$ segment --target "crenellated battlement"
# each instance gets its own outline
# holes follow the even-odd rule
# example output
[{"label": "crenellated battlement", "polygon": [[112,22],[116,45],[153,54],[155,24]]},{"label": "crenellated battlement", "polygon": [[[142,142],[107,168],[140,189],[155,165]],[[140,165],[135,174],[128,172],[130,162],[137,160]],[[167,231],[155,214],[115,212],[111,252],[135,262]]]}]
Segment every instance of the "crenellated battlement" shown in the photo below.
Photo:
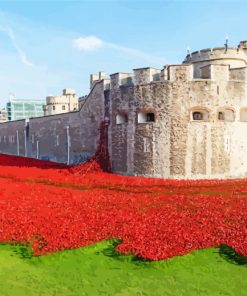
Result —
[{"label": "crenellated battlement", "polygon": [[[115,89],[123,86],[127,86],[131,87],[141,85],[147,85],[145,84],[164,82],[164,81],[171,82],[179,80],[187,81],[191,81],[201,79],[206,79],[214,81],[220,81],[237,80],[245,82],[247,81],[247,77],[245,74],[247,66],[231,68],[228,63],[215,63],[202,63],[198,69],[196,64],[190,63],[179,64],[173,65],[167,65],[162,69],[153,68],[149,67],[134,69],[132,73],[127,73],[121,72],[115,73],[110,75],[110,79],[104,79],[105,90]],[[197,71],[195,74],[195,68]]]},{"label": "crenellated battlement", "polygon": [[112,89],[117,88],[122,85],[126,85],[129,86],[133,85],[133,73],[127,73],[119,72],[110,75],[110,88]]},{"label": "crenellated battlement", "polygon": [[105,89],[113,89],[117,88],[121,86],[133,86],[149,84],[149,83],[170,80],[170,81],[179,79],[179,75],[176,74],[180,71],[183,72],[187,72],[186,78],[189,80],[193,79],[191,70],[194,69],[192,65],[181,64],[179,65],[168,65],[161,69],[153,68],[149,67],[134,69],[132,73],[127,73],[121,72],[115,73],[110,75],[110,80],[107,80],[106,87]]},{"label": "crenellated battlement", "polygon": [[92,89],[93,84],[101,79],[105,80],[105,90],[114,89],[123,86],[135,86],[164,81],[187,80],[200,79],[223,80],[235,80],[246,81],[245,71],[243,68],[247,67],[247,41],[241,41],[237,47],[221,47],[209,48],[195,51],[185,57],[185,59],[182,64],[170,65],[166,65],[161,69],[150,67],[146,67],[133,69],[133,72],[129,73],[120,72],[111,74],[109,79],[105,79],[105,72],[100,72],[96,75],[92,73],[90,83]]}]

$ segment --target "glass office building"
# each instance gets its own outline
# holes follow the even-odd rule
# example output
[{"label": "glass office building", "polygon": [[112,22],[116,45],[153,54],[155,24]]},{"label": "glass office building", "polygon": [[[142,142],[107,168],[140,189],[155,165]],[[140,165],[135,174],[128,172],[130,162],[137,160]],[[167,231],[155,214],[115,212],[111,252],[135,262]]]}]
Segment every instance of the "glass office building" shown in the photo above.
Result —
[{"label": "glass office building", "polygon": [[44,116],[43,107],[46,101],[42,100],[23,100],[11,99],[7,104],[7,108],[8,120],[14,120],[27,119],[33,117],[35,117]]}]

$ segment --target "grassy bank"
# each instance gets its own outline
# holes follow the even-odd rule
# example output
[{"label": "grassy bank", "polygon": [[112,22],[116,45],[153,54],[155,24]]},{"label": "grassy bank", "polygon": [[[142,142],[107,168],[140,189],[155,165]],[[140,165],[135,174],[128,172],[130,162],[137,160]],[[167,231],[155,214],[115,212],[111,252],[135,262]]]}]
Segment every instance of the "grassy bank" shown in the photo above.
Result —
[{"label": "grassy bank", "polygon": [[115,251],[113,242],[106,241],[90,246],[74,250],[64,251],[40,257],[32,257],[25,247],[9,245],[0,245],[0,279],[1,295],[17,296],[49,295],[125,295],[153,295],[157,296],[194,295],[234,295],[239,296],[247,294],[247,268],[246,261],[242,258],[234,257],[229,248],[221,249],[215,248],[197,251],[185,256],[175,257],[171,259],[157,262],[145,262],[136,260],[133,256],[118,255]]}]

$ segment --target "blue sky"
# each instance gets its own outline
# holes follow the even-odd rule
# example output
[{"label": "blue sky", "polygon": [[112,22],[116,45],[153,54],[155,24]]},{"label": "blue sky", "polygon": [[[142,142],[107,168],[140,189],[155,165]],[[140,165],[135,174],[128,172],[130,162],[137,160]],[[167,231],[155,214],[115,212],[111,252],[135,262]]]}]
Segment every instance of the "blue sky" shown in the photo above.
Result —
[{"label": "blue sky", "polygon": [[10,0],[6,1],[0,0],[0,106],[4,106],[11,92],[18,98],[44,98],[48,95],[59,95],[64,87],[75,88],[78,95],[86,95],[89,90],[89,74],[103,70],[108,74],[119,72],[130,72],[134,68],[150,66],[161,68],[166,64],[180,63],[186,54],[186,50],[189,45],[192,51],[204,48],[222,46],[226,35],[228,35],[230,46],[237,46],[239,41],[247,39],[246,21],[247,7],[247,1],[229,1],[225,0],[205,1],[198,0],[190,1],[181,0],[153,1],[130,0],[114,1],[68,1],[54,0],[40,1]]}]

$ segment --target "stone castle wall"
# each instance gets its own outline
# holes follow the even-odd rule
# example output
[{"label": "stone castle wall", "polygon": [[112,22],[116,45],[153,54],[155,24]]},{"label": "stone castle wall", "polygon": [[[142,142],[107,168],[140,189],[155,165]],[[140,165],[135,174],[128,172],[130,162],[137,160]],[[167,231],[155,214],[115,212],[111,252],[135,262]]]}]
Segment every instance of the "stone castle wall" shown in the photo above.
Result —
[{"label": "stone castle wall", "polygon": [[20,120],[7,122],[3,123],[0,124],[0,141],[1,153],[12,154],[10,155],[15,155],[19,154],[20,155],[25,156],[25,140],[26,124],[26,120],[24,119],[25,120]]},{"label": "stone castle wall", "polygon": [[[144,75],[144,71],[139,74],[143,77],[135,77],[136,81],[147,83],[134,85],[123,85],[112,88],[110,92],[110,114],[111,114],[109,131],[110,141],[110,156],[113,172],[137,175],[168,177],[169,165],[169,151],[170,147],[169,140],[170,129],[169,124],[169,86],[166,82],[152,83],[143,80]],[[142,123],[138,124],[137,112],[154,112],[157,120],[153,123]],[[122,124],[116,124],[116,118],[118,114],[126,116],[127,121]],[[114,84],[116,77],[111,77],[112,86]]]},{"label": "stone castle wall", "polygon": [[[246,176],[247,170],[247,117],[241,118],[241,113],[247,109],[247,92],[245,74],[246,68],[230,69],[229,65],[211,64],[209,68],[210,79],[198,79],[194,77],[194,64],[189,64],[170,66],[168,70],[167,80],[149,81],[149,69],[143,69],[137,73],[143,77],[134,77],[134,81],[141,84],[121,85],[116,83],[121,75],[114,74],[112,78],[112,87],[110,93],[110,112],[111,116],[110,135],[111,139],[110,152],[113,171],[126,174],[152,176],[166,178],[186,178],[190,179],[207,178],[229,178]],[[155,113],[155,122],[138,123],[138,114],[142,111]],[[196,121],[191,118],[193,110],[206,110],[209,115],[208,120]],[[223,121],[218,118],[220,112],[226,109],[233,112],[233,121]],[[116,119],[119,114],[125,114],[128,118],[127,122],[117,124]]]},{"label": "stone castle wall", "polygon": [[[246,139],[247,131],[247,122],[240,118],[242,108],[247,108],[247,95],[246,82],[226,80],[220,78],[226,76],[228,71],[227,67],[223,66],[216,66],[218,73],[214,80],[186,80],[173,83],[173,87],[177,94],[177,98],[173,100],[171,113],[172,121],[171,155],[171,176],[178,178],[227,178],[245,176],[247,169],[247,160],[245,151],[247,151],[247,143]],[[199,110],[205,108],[209,113],[209,121],[195,121],[191,120],[190,111],[194,108]],[[225,108],[230,109],[234,112],[234,117],[233,121],[220,121],[218,118],[219,111]],[[175,145],[178,148],[176,152]]]},{"label": "stone castle wall", "polygon": [[[98,129],[101,121],[104,120],[104,111],[105,107],[104,96],[104,85],[102,81],[95,84],[82,109],[79,111],[49,116],[35,118],[31,118],[28,124],[23,120],[4,123],[0,124],[0,135],[3,140],[5,136],[5,143],[2,139],[0,143],[0,153],[17,154],[17,130],[19,134],[19,147],[20,145],[19,155],[43,159],[47,159],[59,162],[67,162],[68,158],[68,146],[67,127],[69,127],[69,159],[70,163],[84,161],[92,156],[96,151],[98,146],[99,136]],[[25,150],[25,139],[24,134],[25,130],[27,135],[26,142],[26,153]],[[8,137],[12,137],[10,142]]]}]

